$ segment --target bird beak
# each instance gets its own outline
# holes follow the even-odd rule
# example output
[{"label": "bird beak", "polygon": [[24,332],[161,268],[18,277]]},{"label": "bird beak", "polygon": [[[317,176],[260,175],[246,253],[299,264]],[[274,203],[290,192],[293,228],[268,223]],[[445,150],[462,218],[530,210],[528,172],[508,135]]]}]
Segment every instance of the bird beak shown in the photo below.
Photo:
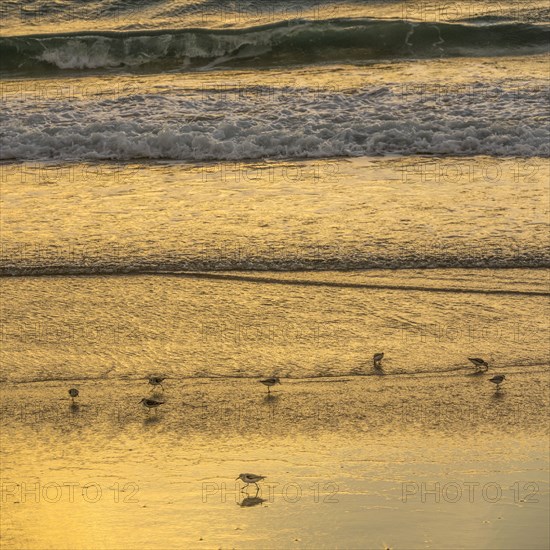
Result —
[{"label": "bird beak", "polygon": [[237,480],[241,477],[239,476],[240,477],[235,478],[235,480]]}]

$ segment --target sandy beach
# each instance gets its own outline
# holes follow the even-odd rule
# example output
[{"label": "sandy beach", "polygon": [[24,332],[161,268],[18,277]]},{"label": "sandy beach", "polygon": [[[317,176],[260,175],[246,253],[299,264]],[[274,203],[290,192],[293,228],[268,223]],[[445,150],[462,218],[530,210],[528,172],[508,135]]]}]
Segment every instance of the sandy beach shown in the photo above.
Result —
[{"label": "sandy beach", "polygon": [[320,550],[547,550],[549,546],[550,280],[548,74],[550,20],[547,0],[514,1],[422,2],[390,0],[238,0],[6,1],[1,9],[0,77],[0,550]]},{"label": "sandy beach", "polygon": [[[63,382],[20,384],[2,391],[3,503],[2,548],[135,548],[145,540],[165,548],[418,548],[455,548],[459,536],[462,548],[547,548],[549,539],[545,523],[549,495],[547,454],[548,366],[506,369],[507,383],[497,394],[487,375],[377,375],[308,380],[283,380],[270,399],[257,380],[166,380],[163,398],[165,405],[150,414],[137,408],[139,399],[148,392],[145,380],[81,382],[77,409],[72,407]],[[266,475],[258,493],[252,485],[245,493],[234,477],[244,470]]]}]

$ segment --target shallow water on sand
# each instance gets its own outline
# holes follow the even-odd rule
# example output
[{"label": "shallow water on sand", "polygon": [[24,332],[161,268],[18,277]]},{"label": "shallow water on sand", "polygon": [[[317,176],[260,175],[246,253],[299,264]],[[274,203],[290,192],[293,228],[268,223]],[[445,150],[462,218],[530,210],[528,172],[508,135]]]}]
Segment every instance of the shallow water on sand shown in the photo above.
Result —
[{"label": "shallow water on sand", "polygon": [[[90,177],[90,165],[76,164],[65,181],[56,167],[7,165],[2,199],[10,210],[2,218],[2,273],[2,293],[2,517],[2,544],[7,548],[130,548],[153,545],[169,548],[292,548],[457,548],[497,548],[547,548],[548,476],[548,308],[546,164],[542,159],[417,159],[338,160],[338,182],[328,168],[335,162],[287,161],[234,166],[170,164],[98,165]],[[168,376],[160,410],[147,414],[138,402],[151,394],[145,378],[153,373]],[[235,476],[247,471],[267,476],[260,493],[235,486]],[[275,375],[283,379],[269,400],[256,378]],[[491,364],[487,373],[475,374],[468,357],[483,357]],[[487,378],[506,373],[506,380],[498,394]],[[372,356],[384,351],[383,370],[373,369]],[[81,392],[73,408],[66,390],[75,385]],[[498,186],[480,166],[497,168]]]},{"label": "shallow water on sand", "polygon": [[546,159],[521,159],[403,157],[371,159],[201,164],[172,163],[124,164],[60,164],[28,163],[3,165],[1,274],[41,274],[153,272],[191,270],[339,270],[385,268],[472,267],[548,267],[548,163]]},{"label": "shallow water on sand", "polygon": [[[3,5],[0,165],[1,496],[0,547],[8,549],[261,548],[548,549],[549,265],[548,2],[333,2],[171,0],[8,2]],[[266,476],[257,492],[234,479],[245,471]],[[163,390],[153,394],[145,379],[150,374],[167,376]],[[268,394],[257,378],[280,375],[282,383]],[[141,406],[144,395],[165,401],[150,414]],[[488,360],[488,371],[476,373],[468,357]],[[507,375],[501,389],[489,381],[494,374]],[[384,352],[381,369],[373,366],[373,354]],[[73,404],[66,390],[81,391]]]},{"label": "shallow water on sand", "polygon": [[384,351],[383,368],[388,376],[410,373],[463,375],[474,371],[468,357],[483,357],[495,369],[505,370],[521,366],[527,372],[536,365],[547,364],[548,303],[543,270],[416,270],[339,273],[229,273],[67,277],[19,277],[2,279],[2,290],[6,305],[1,318],[3,330],[2,360],[4,381],[11,383],[52,380],[112,380],[139,379],[156,372],[174,378],[279,376],[297,378],[373,374],[372,354]]},{"label": "shallow water on sand", "polygon": [[[154,394],[166,401],[158,412],[139,411],[138,400],[149,392],[146,381],[81,381],[77,408],[70,405],[65,383],[53,382],[21,384],[3,389],[3,544],[5,548],[88,548],[107,547],[134,548],[154,533],[155,543],[165,548],[259,548],[278,547],[315,548],[455,548],[459,536],[462,548],[519,548],[527,537],[531,548],[545,548],[549,542],[544,520],[548,505],[548,472],[547,457],[548,367],[539,367],[527,373],[521,368],[507,370],[507,384],[497,394],[486,376],[387,376],[285,381],[270,398],[255,380],[166,380],[165,391]],[[234,478],[246,470],[265,475],[259,493],[252,487],[243,493]]]}]

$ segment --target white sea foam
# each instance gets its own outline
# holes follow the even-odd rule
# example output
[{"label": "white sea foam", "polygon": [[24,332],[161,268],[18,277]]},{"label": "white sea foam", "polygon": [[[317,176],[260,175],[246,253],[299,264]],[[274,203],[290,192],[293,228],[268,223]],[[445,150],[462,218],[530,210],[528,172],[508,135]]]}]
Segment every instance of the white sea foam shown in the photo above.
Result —
[{"label": "white sea foam", "polygon": [[359,89],[351,93],[316,92],[294,88],[278,89],[257,87],[247,90],[195,90],[182,92],[166,90],[162,93],[142,93],[121,97],[88,97],[80,100],[50,99],[28,101],[20,97],[6,98],[2,120],[1,159],[108,159],[125,160],[138,158],[188,160],[230,160],[264,158],[311,158],[333,156],[356,156],[378,154],[435,154],[511,156],[549,156],[550,148],[546,109],[548,90],[544,88],[521,90],[508,88],[502,83],[493,83],[480,94],[462,93],[447,94],[443,97],[430,96],[425,89],[392,85]]}]

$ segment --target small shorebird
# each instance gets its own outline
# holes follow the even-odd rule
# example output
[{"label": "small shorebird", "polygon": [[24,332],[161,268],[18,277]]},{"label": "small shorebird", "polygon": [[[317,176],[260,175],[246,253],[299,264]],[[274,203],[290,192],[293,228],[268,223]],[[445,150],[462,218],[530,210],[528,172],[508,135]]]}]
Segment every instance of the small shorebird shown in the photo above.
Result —
[{"label": "small shorebird", "polygon": [[72,403],[74,404],[75,402],[75,398],[79,396],[79,392],[78,389],[74,388],[72,388],[67,391],[72,399]]},{"label": "small shorebird", "polygon": [[139,402],[141,403],[147,408],[149,413],[151,409],[156,408],[165,403],[164,401],[155,400],[155,399],[144,398]]},{"label": "small shorebird", "polygon": [[376,353],[373,357],[373,364],[375,369],[382,369],[382,367],[381,362],[384,356],[384,353]]},{"label": "small shorebird", "polygon": [[505,380],[505,375],[497,375],[488,380],[496,385],[497,392],[500,388],[500,384]]},{"label": "small shorebird", "polygon": [[481,372],[482,370],[487,371],[489,367],[489,364],[484,360],[480,358],[468,358],[476,367],[478,372]]},{"label": "small shorebird", "polygon": [[153,392],[156,386],[160,386],[164,392],[164,388],[162,384],[162,382],[167,378],[165,377],[155,376],[151,375],[148,379],[148,383],[154,387],[150,390]]},{"label": "small shorebird", "polygon": [[266,478],[264,477],[266,476],[262,476],[249,473],[242,473],[235,479],[237,480],[241,480],[246,484],[244,488],[241,490],[243,490],[250,484],[255,484],[258,490],[259,490],[258,482]]},{"label": "small shorebird", "polygon": [[277,384],[281,384],[279,377],[271,377],[273,378],[269,378],[258,381],[263,384],[267,387],[268,393],[270,393],[270,387],[271,387]]}]

